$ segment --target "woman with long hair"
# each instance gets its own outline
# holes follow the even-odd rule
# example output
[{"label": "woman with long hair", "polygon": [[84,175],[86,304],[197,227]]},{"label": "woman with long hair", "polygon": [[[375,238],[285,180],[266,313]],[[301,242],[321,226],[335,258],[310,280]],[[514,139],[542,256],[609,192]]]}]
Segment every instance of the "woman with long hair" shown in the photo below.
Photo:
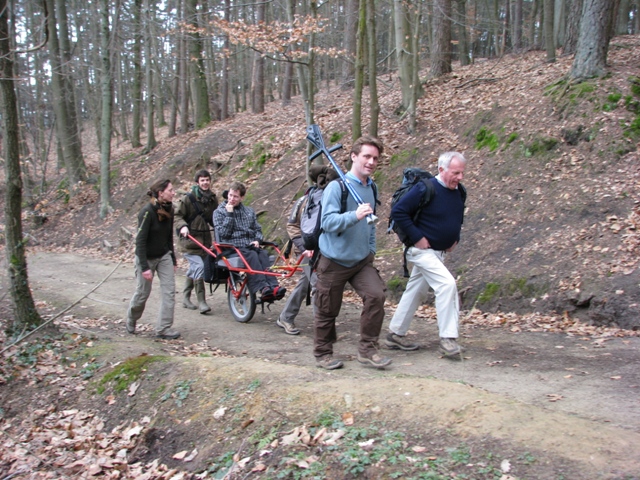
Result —
[{"label": "woman with long hair", "polygon": [[172,203],[175,192],[170,180],[162,180],[153,184],[147,193],[151,201],[143,207],[138,215],[138,228],[136,237],[135,260],[136,290],[130,302],[127,314],[126,329],[131,334],[135,334],[136,324],[143,314],[146,303],[151,291],[154,274],[159,277],[161,292],[161,303],[158,320],[156,327],[156,337],[164,339],[177,339],[181,334],[171,328],[174,320],[175,296],[175,281],[176,259],[174,252],[173,235],[173,221],[174,217]]}]

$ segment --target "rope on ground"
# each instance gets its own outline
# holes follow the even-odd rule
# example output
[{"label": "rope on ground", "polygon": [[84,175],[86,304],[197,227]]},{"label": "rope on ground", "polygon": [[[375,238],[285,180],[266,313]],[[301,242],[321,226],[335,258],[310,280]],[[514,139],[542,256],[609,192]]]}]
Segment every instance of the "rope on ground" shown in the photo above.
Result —
[{"label": "rope on ground", "polygon": [[76,301],[60,312],[36,328],[1,350],[0,351],[0,355],[1,355],[11,348],[17,345],[38,331],[46,326],[78,304],[96,290],[104,283],[109,279],[116,270],[125,260],[121,260],[106,277],[101,281],[92,289]]}]

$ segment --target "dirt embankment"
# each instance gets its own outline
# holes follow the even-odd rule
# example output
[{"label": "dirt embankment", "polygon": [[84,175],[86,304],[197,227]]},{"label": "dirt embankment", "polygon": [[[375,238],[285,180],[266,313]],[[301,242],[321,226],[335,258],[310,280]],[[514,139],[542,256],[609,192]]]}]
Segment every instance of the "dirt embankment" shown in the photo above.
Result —
[{"label": "dirt embankment", "polygon": [[[442,359],[437,352],[437,329],[428,311],[413,324],[410,336],[424,347],[411,353],[385,351],[395,362],[384,371],[364,368],[355,361],[359,309],[356,303],[346,303],[339,321],[336,355],[345,361],[345,369],[329,373],[316,368],[311,354],[313,337],[311,309],[304,309],[296,322],[303,332],[298,336],[288,336],[274,324],[281,307],[277,302],[270,311],[259,312],[249,324],[233,322],[222,290],[209,297],[214,312],[207,316],[178,307],[175,326],[183,335],[179,341],[159,342],[152,337],[157,301],[154,291],[136,336],[125,334],[122,319],[133,285],[132,265],[94,259],[66,254],[37,253],[30,257],[34,295],[56,309],[77,300],[113,271],[110,277],[62,319],[62,328],[95,337],[83,358],[102,365],[78,396],[45,379],[47,396],[30,395],[28,401],[33,408],[47,408],[53,397],[61,409],[97,410],[109,429],[131,419],[142,423],[145,435],[128,452],[129,461],[150,461],[157,457],[169,466],[197,471],[209,467],[230,451],[246,461],[243,475],[256,468],[278,473],[278,464],[295,451],[340,452],[340,441],[334,449],[297,440],[287,447],[283,442],[294,432],[312,428],[327,411],[353,426],[349,433],[374,428],[406,434],[404,449],[415,448],[407,454],[444,459],[461,447],[471,456],[457,471],[479,478],[492,478],[478,472],[490,465],[498,471],[502,460],[508,460],[515,478],[636,478],[640,468],[637,447],[640,441],[640,411],[638,405],[640,337],[582,336],[474,326],[472,321],[463,324],[461,341],[468,350],[461,362]],[[100,379],[123,361],[144,354],[173,358],[149,365],[134,391],[113,392],[111,382],[100,388]],[[25,403],[24,390],[18,391],[5,384],[2,409],[9,418],[19,419]],[[365,471],[368,478],[385,478],[396,468],[382,460]],[[197,451],[190,463],[172,457],[182,451]],[[325,478],[343,478],[334,464],[328,463]],[[259,449],[260,439],[278,440],[276,448]]]}]

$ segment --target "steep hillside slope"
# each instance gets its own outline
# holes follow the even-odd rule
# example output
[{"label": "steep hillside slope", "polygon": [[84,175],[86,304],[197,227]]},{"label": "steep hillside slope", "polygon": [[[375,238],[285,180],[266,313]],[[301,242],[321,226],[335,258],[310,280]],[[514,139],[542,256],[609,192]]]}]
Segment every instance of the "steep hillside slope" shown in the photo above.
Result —
[{"label": "steep hillside slope", "polygon": [[[640,276],[638,272],[640,177],[638,153],[639,119],[640,36],[614,38],[609,52],[610,76],[573,86],[561,81],[573,58],[560,58],[557,63],[547,64],[541,51],[454,68],[454,74],[426,83],[419,103],[418,134],[408,136],[405,122],[394,114],[400,98],[392,77],[380,78],[382,112],[379,133],[387,148],[375,179],[380,185],[379,267],[393,290],[402,272],[402,247],[393,236],[385,234],[389,200],[406,166],[419,165],[435,172],[438,153],[448,150],[462,150],[469,160],[465,182],[470,194],[461,245],[449,257],[450,266],[459,276],[464,308],[476,307],[483,310],[559,312],[586,319],[596,324],[640,328]],[[50,219],[44,226],[29,231],[46,248],[101,250],[104,240],[116,247],[114,254],[131,256],[130,244],[121,235],[121,225],[133,231],[136,212],[145,200],[146,186],[159,177],[171,178],[178,186],[187,186],[196,168],[204,166],[215,172],[214,189],[220,193],[233,178],[249,184],[248,202],[257,210],[269,237],[283,240],[286,217],[294,198],[304,190],[306,147],[302,106],[295,102],[288,107],[270,103],[264,115],[238,114],[232,119],[170,139],[159,133],[160,145],[149,155],[138,155],[123,144],[116,147],[113,165],[116,179],[113,196],[114,214],[104,222],[98,220],[98,193],[95,185],[87,185],[67,203],[51,202],[44,208]],[[319,91],[315,117],[326,139],[350,144],[351,93],[336,89]],[[88,157],[91,169],[98,173],[96,152]],[[347,154],[339,153],[335,156],[343,161]]]}]

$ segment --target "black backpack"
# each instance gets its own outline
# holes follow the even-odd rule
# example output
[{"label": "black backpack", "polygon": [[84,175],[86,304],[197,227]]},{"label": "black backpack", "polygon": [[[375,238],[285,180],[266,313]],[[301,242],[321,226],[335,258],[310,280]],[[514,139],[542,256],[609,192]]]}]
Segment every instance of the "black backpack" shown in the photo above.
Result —
[{"label": "black backpack", "polygon": [[[435,190],[433,185],[429,180],[434,177],[430,172],[417,168],[406,168],[403,172],[403,177],[401,185],[392,195],[391,204],[391,210],[411,188],[421,181],[425,184],[426,189],[424,194],[420,201],[412,218],[415,221],[424,207],[432,200]],[[412,245],[406,234],[395,221],[390,213],[389,217],[387,233],[394,232],[403,244],[408,247]]]},{"label": "black backpack", "polygon": [[[401,186],[394,192],[391,202],[391,210],[411,188],[421,181],[425,184],[426,189],[418,205],[413,214],[412,219],[415,223],[423,208],[429,204],[435,194],[435,188],[430,180],[433,176],[430,172],[417,168],[408,168],[403,171],[403,177]],[[397,225],[390,212],[387,233],[394,232],[405,246],[403,257],[403,263],[404,277],[409,277],[406,259],[406,250],[413,245],[405,232]],[[458,184],[458,188],[464,205],[466,201],[467,193],[466,189],[462,184]]]}]

